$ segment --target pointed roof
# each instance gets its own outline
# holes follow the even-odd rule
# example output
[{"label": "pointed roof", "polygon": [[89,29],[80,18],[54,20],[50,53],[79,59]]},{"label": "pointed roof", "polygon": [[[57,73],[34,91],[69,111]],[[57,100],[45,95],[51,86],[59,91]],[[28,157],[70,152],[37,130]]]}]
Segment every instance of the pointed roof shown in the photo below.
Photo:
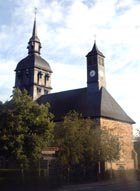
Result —
[{"label": "pointed roof", "polygon": [[48,62],[40,56],[40,54],[41,44],[39,39],[37,35],[36,18],[35,16],[33,27],[32,36],[29,41],[28,44],[28,53],[29,55],[22,59],[17,65],[17,66],[15,70],[16,71],[24,70],[28,68],[28,69],[31,68],[38,68],[48,72],[52,73],[51,67],[50,66]]},{"label": "pointed roof", "polygon": [[71,110],[74,110],[78,112],[78,113],[82,113],[83,117],[98,118],[102,117],[114,120],[116,120],[132,124],[136,123],[125,113],[125,112],[115,100],[109,93],[106,89],[102,87],[99,92],[93,92],[89,94],[88,90],[87,88],[83,88],[79,89],[55,93],[50,94],[41,96],[38,100],[39,103],[42,104],[49,102],[51,106],[50,111],[54,114],[55,118],[55,121],[61,121],[66,114],[67,113]]},{"label": "pointed roof", "polygon": [[88,56],[99,55],[103,57],[105,57],[102,52],[98,50],[98,48],[96,44],[96,40],[95,39],[94,44],[92,50],[86,55]]},{"label": "pointed roof", "polygon": [[37,35],[37,28],[36,23],[36,19],[35,17],[33,26],[32,37],[30,38],[30,42],[31,40],[34,41],[40,42],[40,41]]},{"label": "pointed roof", "polygon": [[40,54],[41,44],[41,43],[37,35],[37,29],[36,22],[36,18],[35,16],[33,27],[32,36],[29,41],[28,44],[28,48],[27,46],[28,51],[28,55],[29,54],[37,53]]}]

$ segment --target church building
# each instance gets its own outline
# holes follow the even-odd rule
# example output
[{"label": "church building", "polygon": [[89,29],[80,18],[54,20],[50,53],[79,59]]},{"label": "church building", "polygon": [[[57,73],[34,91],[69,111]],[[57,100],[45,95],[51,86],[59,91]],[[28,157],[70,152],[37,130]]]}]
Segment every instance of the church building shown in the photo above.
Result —
[{"label": "church building", "polygon": [[[26,89],[32,98],[42,104],[49,102],[51,106],[50,111],[54,114],[55,118],[55,122],[61,122],[63,118],[69,111],[74,110],[77,112],[82,114],[84,118],[90,118],[96,121],[101,128],[105,128],[112,132],[119,137],[121,145],[121,155],[120,160],[113,163],[113,169],[122,169],[122,168],[127,170],[136,168],[136,164],[135,155],[132,139],[133,139],[132,126],[135,122],[131,119],[121,107],[110,94],[106,89],[105,66],[105,57],[101,51],[97,47],[96,43],[95,41],[91,51],[86,55],[87,61],[87,71],[85,71],[87,74],[87,87],[83,88],[65,91],[60,92],[56,93],[51,93],[51,82],[52,70],[48,62],[40,56],[41,43],[37,35],[36,22],[35,18],[32,35],[28,43],[28,56],[21,60],[17,65],[15,70],[16,74],[15,83],[15,88]],[[106,164],[106,168],[110,168],[109,164]]]}]

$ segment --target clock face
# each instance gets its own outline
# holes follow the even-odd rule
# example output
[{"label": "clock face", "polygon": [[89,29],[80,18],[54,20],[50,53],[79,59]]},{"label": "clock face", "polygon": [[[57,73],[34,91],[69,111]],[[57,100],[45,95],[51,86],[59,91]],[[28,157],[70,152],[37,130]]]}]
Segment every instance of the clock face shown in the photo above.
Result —
[{"label": "clock face", "polygon": [[89,74],[91,76],[89,77],[94,77],[96,73],[94,70],[91,70]]}]

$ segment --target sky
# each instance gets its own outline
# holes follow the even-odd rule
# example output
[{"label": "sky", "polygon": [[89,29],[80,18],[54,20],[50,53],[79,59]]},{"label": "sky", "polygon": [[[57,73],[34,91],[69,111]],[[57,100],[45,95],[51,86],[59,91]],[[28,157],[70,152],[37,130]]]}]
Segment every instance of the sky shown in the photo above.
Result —
[{"label": "sky", "polygon": [[15,73],[14,71],[18,62],[22,59],[27,56],[27,45],[32,32],[34,17],[34,8],[37,7],[37,30],[38,36],[42,44],[41,56],[48,61],[53,71],[52,78],[52,92],[57,92],[70,89],[75,89],[85,87],[87,86],[86,69],[86,54],[92,49],[95,38],[98,48],[105,56],[105,65],[107,88],[110,93],[131,118],[136,122],[133,129],[140,128],[140,118],[139,114],[140,106],[140,27],[140,0],[29,0],[0,0],[0,100],[4,102],[10,99],[15,81]]}]

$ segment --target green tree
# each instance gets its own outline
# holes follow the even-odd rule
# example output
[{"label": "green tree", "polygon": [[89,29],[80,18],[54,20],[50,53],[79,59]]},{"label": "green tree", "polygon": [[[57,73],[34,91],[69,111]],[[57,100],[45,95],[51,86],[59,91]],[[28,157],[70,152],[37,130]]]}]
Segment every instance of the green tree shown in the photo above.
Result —
[{"label": "green tree", "polygon": [[89,119],[84,119],[81,114],[79,114],[74,111],[72,111],[67,114],[64,118],[64,122],[56,126],[55,131],[55,137],[56,143],[59,147],[58,158],[62,166],[67,169],[67,173],[69,174],[69,170],[70,171],[77,165],[81,165],[86,162],[85,156],[88,158],[87,156],[93,157],[92,135],[93,121]]},{"label": "green tree", "polygon": [[88,119],[84,119],[81,114],[79,114],[76,112],[72,111],[67,114],[64,118],[64,122],[60,123],[57,127],[56,125],[55,134],[56,144],[58,145],[59,149],[58,156],[59,160],[63,167],[67,168],[68,174],[71,169],[75,168],[76,165],[80,166],[83,170],[83,171],[93,167],[95,166],[92,166],[98,163],[98,170],[100,174],[100,163],[108,161],[111,162],[116,160],[119,159],[120,146],[118,137],[112,134],[108,131],[100,128],[94,122],[94,120]]},{"label": "green tree", "polygon": [[133,152],[133,157],[135,157],[136,165],[140,170],[140,128],[138,129],[137,130],[135,134],[134,141],[134,152],[133,150],[134,154]]},{"label": "green tree", "polygon": [[26,91],[21,92],[20,90],[16,89],[13,94],[11,101],[5,103],[0,113],[0,153],[8,160],[14,161],[17,164],[22,168],[29,166],[36,163],[40,159],[41,155],[41,150],[45,147],[49,146],[54,142],[53,134],[54,126],[53,119],[53,115],[49,111],[49,104],[43,105],[39,105],[37,102],[33,101],[31,97],[27,95]]},{"label": "green tree", "polygon": [[101,128],[97,128],[93,131],[94,149],[94,160],[98,162],[98,172],[100,175],[101,171],[101,162],[110,162],[111,166],[111,172],[110,176],[112,177],[112,162],[118,160],[120,158],[120,154],[121,146],[119,140],[119,138],[111,133],[110,131],[106,129],[106,127]]}]

